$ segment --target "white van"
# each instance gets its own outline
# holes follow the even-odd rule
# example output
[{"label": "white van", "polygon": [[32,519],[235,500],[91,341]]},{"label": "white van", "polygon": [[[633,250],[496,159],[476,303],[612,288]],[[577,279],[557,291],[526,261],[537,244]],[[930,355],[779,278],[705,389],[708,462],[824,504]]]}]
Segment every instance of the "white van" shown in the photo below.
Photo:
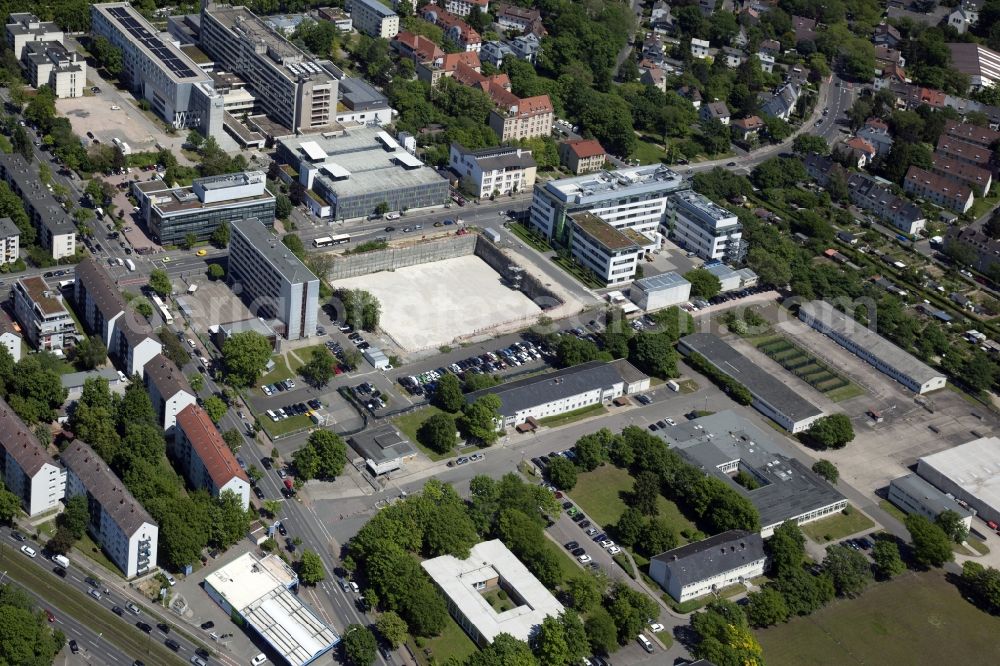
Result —
[{"label": "white van", "polygon": [[654,653],[654,647],[651,641],[646,637],[642,634],[638,634],[638,640],[647,653]]},{"label": "white van", "polygon": [[68,558],[63,555],[56,554],[51,558],[54,563],[64,568],[68,568],[70,566],[70,562]]}]

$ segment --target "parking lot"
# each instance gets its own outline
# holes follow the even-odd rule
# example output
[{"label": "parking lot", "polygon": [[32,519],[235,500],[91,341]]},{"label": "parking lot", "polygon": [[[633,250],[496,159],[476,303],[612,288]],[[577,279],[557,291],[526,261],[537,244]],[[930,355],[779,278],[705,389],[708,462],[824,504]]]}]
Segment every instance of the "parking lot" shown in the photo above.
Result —
[{"label": "parking lot", "polygon": [[[100,93],[80,97],[60,99],[56,100],[57,111],[69,120],[75,133],[81,137],[87,137],[95,144],[112,144],[113,138],[125,142],[133,152],[147,152],[157,150],[157,144],[173,148],[170,144],[179,142],[178,137],[169,137],[140,110],[134,107],[120,95],[105,85],[99,87]],[[180,142],[175,149],[180,150]]]},{"label": "parking lot", "polygon": [[185,294],[184,299],[188,304],[193,327],[201,333],[207,333],[209,327],[221,324],[249,319],[254,316],[240,298],[234,294],[224,282],[205,281],[200,283],[197,291],[192,294]]}]

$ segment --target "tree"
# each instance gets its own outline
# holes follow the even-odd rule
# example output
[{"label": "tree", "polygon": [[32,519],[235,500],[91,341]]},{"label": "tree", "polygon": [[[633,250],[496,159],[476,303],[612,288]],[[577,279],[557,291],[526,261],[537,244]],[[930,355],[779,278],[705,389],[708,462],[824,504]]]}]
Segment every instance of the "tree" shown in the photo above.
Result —
[{"label": "tree", "polygon": [[308,549],[304,549],[301,556],[298,568],[298,575],[300,582],[308,586],[313,586],[326,579],[322,561],[318,554]]},{"label": "tree", "polygon": [[282,238],[282,243],[297,257],[301,260],[304,260],[306,253],[305,248],[300,237],[293,233],[287,233]]},{"label": "tree", "polygon": [[[231,428],[222,433],[223,440],[232,453],[237,453],[243,444],[243,437],[239,430],[235,428]],[[251,469],[255,469],[252,466]]]},{"label": "tree", "polygon": [[84,338],[78,342],[73,355],[74,361],[78,368],[85,371],[92,370],[102,364],[107,359],[107,350],[99,336],[90,336]]},{"label": "tree", "polygon": [[204,376],[201,374],[193,374],[187,378],[193,391],[196,393],[200,392],[204,386]]},{"label": "tree", "polygon": [[289,197],[282,193],[276,194],[275,215],[278,219],[284,220],[288,218],[291,214],[293,207],[292,203]]},{"label": "tree", "polygon": [[83,537],[90,519],[87,501],[85,495],[76,495],[65,501],[65,510],[59,517],[58,523],[60,527],[65,528],[73,538],[77,540]]},{"label": "tree", "polygon": [[814,153],[821,155],[825,155],[829,154],[829,146],[823,137],[805,133],[800,133],[793,141],[793,151],[800,155],[806,155]]},{"label": "tree", "polygon": [[325,479],[333,479],[340,475],[346,462],[346,446],[340,436],[328,430],[316,430],[311,433],[305,445],[293,454],[293,458],[297,472],[304,481],[312,478]]},{"label": "tree", "polygon": [[571,600],[572,607],[579,612],[588,613],[599,607],[602,600],[602,587],[598,582],[598,578],[592,575],[584,574],[572,578],[566,582],[566,589]]},{"label": "tree", "polygon": [[230,227],[228,222],[222,222],[213,232],[210,237],[210,241],[215,247],[224,248],[228,246],[230,238]]},{"label": "tree", "polygon": [[467,404],[458,420],[459,429],[470,439],[477,440],[488,445],[494,443],[499,436],[498,423],[500,416],[499,412],[501,405],[500,399],[491,393],[481,396],[471,403]]},{"label": "tree", "polygon": [[31,140],[28,135],[25,129],[19,125],[15,125],[11,138],[14,152],[20,155],[30,164],[33,160],[34,154]]},{"label": "tree", "polygon": [[208,267],[207,273],[209,278],[214,281],[225,278],[225,270],[220,264],[216,263],[211,263]]},{"label": "tree", "polygon": [[370,666],[375,660],[377,656],[377,641],[370,629],[361,625],[353,624],[346,627],[343,639],[343,649],[346,662],[352,666]]},{"label": "tree", "polygon": [[196,234],[192,233],[187,233],[184,238],[182,245],[184,249],[190,249],[194,247],[198,242],[198,238]]},{"label": "tree", "polygon": [[367,291],[359,289],[347,290],[339,290],[337,294],[341,301],[344,309],[345,322],[352,327],[368,331],[374,331],[378,326],[381,313],[381,304],[375,296]]},{"label": "tree", "polygon": [[[501,633],[495,637],[492,643],[481,649],[476,651],[464,662],[464,666],[538,666],[538,661],[532,653],[528,645],[523,641],[517,639],[506,633]],[[402,0],[401,5],[407,1]]]},{"label": "tree", "polygon": [[47,354],[35,354],[21,359],[15,366],[15,373],[7,380],[8,402],[17,415],[29,424],[40,422],[51,422],[55,417],[55,409],[65,402],[67,393],[58,374],[53,370],[42,363]]},{"label": "tree", "polygon": [[389,610],[380,614],[376,622],[376,628],[385,641],[394,649],[398,647],[404,643],[408,635],[408,628],[406,622],[393,611]]},{"label": "tree", "polygon": [[628,504],[646,516],[655,516],[659,513],[658,502],[660,495],[660,477],[652,471],[642,471],[636,476],[631,493],[628,498]]},{"label": "tree", "polygon": [[316,388],[321,388],[326,386],[335,374],[334,369],[335,357],[325,348],[313,350],[310,360],[300,368],[299,372],[304,379],[312,386]]},{"label": "tree", "polygon": [[859,552],[846,546],[837,544],[828,547],[826,556],[823,561],[823,567],[831,576],[838,595],[852,598],[860,595],[872,578],[870,566],[866,557]]},{"label": "tree", "polygon": [[914,559],[922,565],[939,567],[953,560],[954,556],[951,546],[951,540],[941,528],[920,514],[909,514],[903,522],[910,534],[913,545]]},{"label": "tree", "polygon": [[28,594],[10,585],[0,587],[0,664],[20,664],[34,666],[41,666],[53,663],[57,652],[61,649],[64,638],[61,632],[52,630],[44,616],[34,605]]},{"label": "tree", "polygon": [[668,333],[656,333],[644,332],[633,338],[629,355],[629,360],[646,373],[663,378],[676,377],[678,373],[676,365],[678,356],[674,346],[674,341]]},{"label": "tree", "polygon": [[537,632],[534,636],[532,642],[533,651],[539,659],[541,666],[560,666],[569,663],[569,652],[562,624],[557,617],[549,615],[545,617]]},{"label": "tree", "polygon": [[651,556],[661,553],[676,547],[677,543],[677,537],[671,524],[665,519],[649,518],[641,532],[637,547],[643,552]]},{"label": "tree", "polygon": [[150,274],[148,284],[149,288],[161,297],[168,296],[172,291],[172,285],[168,275],[163,269],[153,269]]},{"label": "tree", "polygon": [[265,368],[271,356],[272,350],[271,345],[267,338],[254,330],[235,334],[226,339],[222,347],[224,365],[227,375],[227,380],[233,385],[239,387],[245,387],[252,384]]},{"label": "tree", "polygon": [[901,559],[898,546],[895,541],[890,538],[878,538],[875,542],[872,552],[876,574],[882,579],[887,580],[905,571],[905,565]]},{"label": "tree", "polygon": [[576,452],[576,462],[583,471],[592,471],[607,461],[610,445],[614,440],[614,436],[608,428],[603,428],[598,432],[586,435],[577,440],[575,448]]},{"label": "tree", "polygon": [[995,614],[1000,608],[1000,571],[992,567],[985,567],[977,562],[969,560],[963,563],[960,585],[963,589],[980,608]]},{"label": "tree", "polygon": [[969,530],[962,521],[962,517],[954,510],[948,509],[939,514],[934,521],[955,543],[962,543],[968,538]]},{"label": "tree", "polygon": [[560,336],[556,344],[556,356],[557,364],[561,367],[569,367],[597,359],[601,353],[593,342],[565,334]]},{"label": "tree", "polygon": [[643,515],[638,510],[633,507],[627,507],[620,517],[614,528],[618,541],[628,547],[632,547],[637,541],[645,523]]},{"label": "tree", "polygon": [[14,518],[20,513],[21,507],[20,499],[16,494],[9,491],[0,479],[0,523],[11,524]]},{"label": "tree", "polygon": [[217,396],[213,395],[204,400],[203,408],[207,414],[214,423],[218,424],[228,411],[228,407],[224,401]]},{"label": "tree", "polygon": [[839,472],[835,464],[825,459],[821,459],[812,465],[812,471],[824,478],[832,484],[836,484],[839,477]]},{"label": "tree", "polygon": [[840,449],[854,439],[854,431],[849,417],[844,414],[838,413],[822,417],[813,422],[805,434],[805,438],[818,449]]},{"label": "tree", "polygon": [[783,596],[787,605],[790,615],[809,615],[833,598],[835,591],[832,581],[828,575],[813,576],[800,567],[781,572],[773,584],[774,588]]},{"label": "tree", "polygon": [[758,628],[764,628],[789,620],[789,611],[784,598],[778,591],[771,587],[765,587],[761,591],[748,594],[748,603],[746,607],[746,615],[750,624]]},{"label": "tree", "polygon": [[465,404],[465,400],[461,389],[460,382],[457,376],[448,372],[438,380],[433,400],[433,404],[444,411],[452,413],[457,413]]},{"label": "tree", "polygon": [[776,576],[780,576],[783,572],[801,568],[805,557],[805,538],[797,524],[792,521],[787,521],[775,529],[767,544],[772,570]]},{"label": "tree", "polygon": [[721,283],[717,277],[703,268],[699,268],[687,272],[684,277],[687,281],[691,283],[691,296],[695,298],[706,300],[715,296],[721,291]]},{"label": "tree", "polygon": [[567,458],[560,456],[553,456],[550,460],[547,472],[549,480],[558,488],[564,491],[570,491],[577,483],[578,472],[574,463]]},{"label": "tree", "polygon": [[591,649],[597,654],[608,655],[617,648],[617,632],[614,620],[605,608],[599,607],[589,614],[584,625]]},{"label": "tree", "polygon": [[417,432],[417,438],[420,443],[434,451],[441,454],[447,454],[453,449],[456,443],[456,426],[454,417],[446,413],[437,413],[432,415],[422,423]]}]

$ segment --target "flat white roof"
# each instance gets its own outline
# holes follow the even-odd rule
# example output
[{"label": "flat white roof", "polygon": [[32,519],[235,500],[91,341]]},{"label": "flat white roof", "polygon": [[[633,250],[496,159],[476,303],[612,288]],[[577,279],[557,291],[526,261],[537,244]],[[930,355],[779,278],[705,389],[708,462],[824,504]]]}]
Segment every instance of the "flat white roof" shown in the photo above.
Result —
[{"label": "flat white roof", "polygon": [[349,170],[333,162],[325,162],[320,169],[327,172],[331,176],[335,178],[349,178],[351,174]]},{"label": "flat white roof", "polygon": [[312,161],[324,160],[327,156],[326,152],[321,148],[317,142],[313,141],[308,141],[300,144],[300,148],[305,152],[308,158]]},{"label": "flat white roof", "polygon": [[415,168],[423,166],[423,164],[420,159],[409,153],[404,151],[398,151],[392,156],[407,168]]},{"label": "flat white roof", "polygon": [[272,555],[259,559],[251,553],[247,553],[206,576],[205,582],[221,597],[292,666],[302,666],[339,643],[339,636],[318,617],[314,611],[288,589],[298,582],[295,574],[278,556]]},{"label": "flat white roof", "polygon": [[386,148],[390,150],[395,150],[401,147],[399,145],[386,131],[379,131],[376,136],[379,141],[383,143]]},{"label": "flat white roof", "polygon": [[993,436],[977,439],[941,452],[920,458],[920,464],[926,464],[989,506],[996,508],[1000,507],[1000,438]]},{"label": "flat white roof", "polygon": [[[469,558],[463,560],[447,555],[423,561],[421,565],[450,600],[486,640],[491,642],[499,633],[507,633],[520,640],[527,641],[536,627],[548,616],[558,616],[565,609],[512,552],[498,539],[477,544],[471,550]],[[518,596],[522,601],[521,605],[498,614],[475,586],[497,578],[509,590],[513,590],[516,594],[507,594],[511,600]]]}]

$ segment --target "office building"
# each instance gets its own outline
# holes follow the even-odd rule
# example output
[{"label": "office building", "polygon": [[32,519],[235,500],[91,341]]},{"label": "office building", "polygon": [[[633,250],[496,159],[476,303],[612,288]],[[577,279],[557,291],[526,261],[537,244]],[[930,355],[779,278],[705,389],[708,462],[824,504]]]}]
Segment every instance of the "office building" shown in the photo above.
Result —
[{"label": "office building", "polygon": [[691,284],[677,273],[673,272],[669,272],[637,280],[630,286],[629,299],[642,310],[650,312],[689,301]]},{"label": "office building", "polygon": [[847,315],[837,310],[826,301],[816,300],[801,305],[798,316],[800,320],[829,337],[882,372],[916,393],[921,394],[944,388],[947,380],[943,375]]},{"label": "office building", "polygon": [[20,61],[26,47],[29,43],[42,43],[51,42],[62,43],[64,36],[63,31],[53,22],[43,22],[36,16],[30,13],[14,13],[9,15],[6,27],[6,39],[8,46],[12,49],[14,57]]},{"label": "office building", "polygon": [[657,239],[657,230],[664,224],[670,194],[685,187],[682,177],[661,164],[626,168],[614,171],[600,171],[593,174],[549,181],[535,185],[528,224],[545,237],[555,239],[559,244],[568,245],[568,219],[571,214],[583,211],[592,213],[617,229],[630,228],[652,239]]},{"label": "office building", "polygon": [[959,214],[964,214],[971,208],[974,202],[974,195],[972,189],[966,185],[911,164],[906,174],[904,182],[904,190],[912,196],[921,197]]},{"label": "office building", "polygon": [[300,583],[295,571],[277,555],[269,555],[262,558],[253,553],[245,553],[229,563],[206,575],[203,586],[205,591],[223,610],[228,616],[240,618],[240,624],[261,640],[289,666],[303,666],[312,663],[336,647],[341,638],[294,592]]},{"label": "office building", "polygon": [[4,217],[0,219],[0,265],[14,263],[19,257],[19,248],[20,230],[10,217]]},{"label": "office building", "polygon": [[285,337],[290,341],[314,335],[317,323],[319,280],[297,257],[258,220],[250,219],[233,223],[231,229],[228,281],[241,289],[240,294],[257,316],[276,319],[283,324]]},{"label": "office building", "polygon": [[105,37],[114,46],[122,50],[123,60],[122,82],[140,99],[147,100],[154,112],[176,129],[196,128],[206,136],[213,136],[224,148],[230,143],[223,129],[224,99],[215,92],[211,77],[169,38],[163,36],[137,11],[126,2],[96,4],[91,6],[92,33],[96,37]]},{"label": "office building", "polygon": [[316,61],[244,7],[206,4],[201,12],[200,45],[224,70],[238,73],[249,85],[259,105],[270,119],[288,129],[289,133],[308,132],[333,124],[338,100],[338,82]]},{"label": "office building", "polygon": [[617,229],[591,213],[584,211],[570,215],[570,251],[575,261],[589,271],[607,286],[621,285],[633,281],[638,263],[644,253],[643,249],[656,243],[628,227]]},{"label": "office building", "polygon": [[361,218],[371,215],[384,203],[389,211],[397,211],[443,205],[449,198],[448,182],[433,169],[425,165],[401,146],[386,132],[368,127],[356,127],[326,134],[283,138],[278,143],[278,161],[290,165],[298,175],[299,182],[316,193],[306,201],[310,206],[328,204],[328,216],[338,220]]},{"label": "office building", "polygon": [[118,366],[120,370],[130,377],[138,375],[141,379],[144,375],[146,365],[155,357],[162,352],[162,346],[148,321],[136,314],[134,310],[127,310],[124,314],[115,324],[112,345],[108,347],[109,354],[118,361]]},{"label": "office building", "polygon": [[350,437],[347,442],[355,452],[361,457],[371,474],[376,476],[394,471],[401,468],[404,463],[415,458],[417,454],[417,450],[412,443],[401,434],[392,424],[387,423],[373,428],[369,428]]},{"label": "office building", "polygon": [[917,514],[922,515],[933,522],[943,511],[952,511],[958,514],[962,523],[967,530],[971,528],[973,512],[958,502],[954,497],[948,495],[932,485],[914,472],[891,480],[887,496],[890,502],[908,514]]},{"label": "office building", "polygon": [[90,446],[80,440],[75,440],[62,452],[61,459],[66,467],[66,498],[83,495],[87,501],[89,516],[88,530],[110,560],[130,579],[156,569],[158,527],[146,511],[109,467]]},{"label": "office building", "polygon": [[21,200],[32,224],[37,230],[37,243],[49,251],[52,258],[56,260],[72,256],[76,253],[76,226],[74,221],[42,182],[37,161],[26,162],[23,157],[15,153],[0,153],[0,177]]},{"label": "office building", "polygon": [[[772,434],[766,432],[735,412],[726,410],[659,430],[655,434],[691,464],[699,468],[706,474],[723,482],[752,503],[760,515],[762,539],[771,536],[775,528],[789,520],[801,525],[838,513],[847,506],[847,500],[830,484],[796,459],[789,456]],[[732,478],[740,471],[748,474],[759,482],[759,487],[750,492]]]},{"label": "office building", "polygon": [[345,6],[351,17],[353,27],[359,31],[372,37],[386,39],[392,39],[399,31],[399,16],[391,9],[377,0],[348,0]]},{"label": "office building", "polygon": [[25,69],[29,84],[36,89],[48,84],[57,99],[82,97],[86,82],[87,65],[84,57],[74,51],[68,51],[60,42],[30,42],[25,45],[21,62]]},{"label": "office building", "polygon": [[736,215],[716,204],[701,194],[688,190],[674,195],[670,200],[670,219],[666,226],[672,239],[680,246],[706,260],[721,260],[731,262],[740,262],[746,253],[746,242],[742,240],[742,227]]},{"label": "office building", "polygon": [[753,397],[753,406],[766,416],[790,432],[797,433],[808,429],[811,424],[824,415],[822,410],[803,397],[795,390],[770,374],[714,334],[708,333],[694,333],[681,338],[677,348],[686,356],[696,352],[718,370],[746,387]]},{"label": "office building", "polygon": [[[479,543],[472,547],[468,558],[461,560],[451,555],[444,555],[421,562],[423,568],[444,595],[451,615],[479,647],[488,646],[501,632],[524,642],[533,637],[546,617],[559,617],[565,609],[552,594],[499,539]],[[510,599],[515,600],[514,608],[499,613],[484,596],[496,591],[503,591]]]},{"label": "office building", "polygon": [[107,349],[111,350],[115,336],[115,325],[125,313],[126,303],[116,282],[103,263],[91,256],[78,263],[75,270],[74,301],[76,312],[89,332],[99,336]]},{"label": "office building", "polygon": [[482,395],[493,394],[501,400],[500,414],[501,420],[500,427],[504,428],[561,414],[597,404],[609,404],[616,398],[641,392],[649,388],[650,379],[625,360],[618,360],[613,362],[593,361],[466,394],[466,401],[470,403]]},{"label": "office building", "polygon": [[922,478],[944,493],[964,502],[983,521],[1000,522],[1000,438],[992,436],[979,438],[958,446],[918,459],[916,472]]},{"label": "office building", "polygon": [[19,497],[23,511],[31,518],[57,509],[60,501],[64,496],[66,484],[66,472],[51,456],[29,428],[2,398],[0,398],[0,470],[6,489]]},{"label": "office building", "polygon": [[559,144],[560,162],[574,174],[579,175],[600,170],[604,165],[606,158],[606,152],[598,141],[594,139],[577,139],[564,142]]},{"label": "office building", "polygon": [[531,190],[534,186],[537,167],[530,150],[517,147],[501,147],[471,151],[456,143],[452,143],[450,147],[449,167],[459,178],[463,186],[479,198],[513,194]]},{"label": "office building", "polygon": [[649,575],[676,601],[682,603],[750,580],[763,575],[767,559],[761,535],[740,530],[730,530],[696,542],[690,543],[650,558]]},{"label": "office building", "polygon": [[153,357],[144,367],[143,381],[151,400],[152,406],[159,425],[166,431],[171,430],[176,423],[177,415],[186,407],[197,403],[197,395],[180,369],[161,353]]},{"label": "office building", "polygon": [[154,241],[166,245],[181,245],[189,234],[194,234],[199,241],[207,241],[219,226],[254,217],[268,226],[273,226],[276,198],[266,187],[266,175],[261,171],[228,174],[194,179],[191,186],[169,187],[163,180],[139,181],[132,186],[139,205],[141,219],[145,222]]},{"label": "office building", "polygon": [[0,345],[7,349],[15,363],[21,360],[22,354],[22,329],[11,317],[4,308],[0,308]]},{"label": "office building", "polygon": [[174,442],[173,455],[179,461],[185,476],[194,489],[204,488],[214,497],[218,497],[224,492],[231,492],[238,498],[244,510],[249,507],[250,495],[250,484],[249,479],[204,409],[193,402],[178,413]]},{"label": "office building", "polygon": [[18,279],[13,288],[14,313],[30,345],[37,350],[61,350],[74,340],[77,333],[76,324],[65,305],[58,289],[50,287],[40,275]]}]

